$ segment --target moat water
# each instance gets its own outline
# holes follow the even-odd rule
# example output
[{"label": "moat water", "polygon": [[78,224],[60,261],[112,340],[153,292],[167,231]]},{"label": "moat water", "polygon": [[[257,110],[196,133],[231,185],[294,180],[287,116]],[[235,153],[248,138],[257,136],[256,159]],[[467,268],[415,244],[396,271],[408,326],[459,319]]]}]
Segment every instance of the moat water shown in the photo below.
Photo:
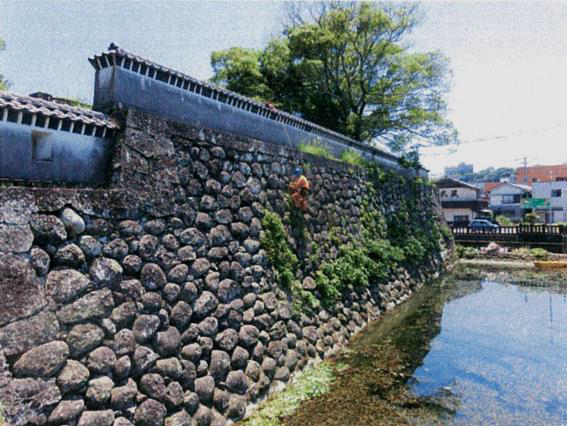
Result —
[{"label": "moat water", "polygon": [[[462,425],[567,425],[567,302],[566,295],[561,287],[526,287],[503,283],[493,278],[482,280],[477,291],[445,303],[442,314],[440,332],[431,342],[431,348],[412,378],[412,391],[421,396],[448,395],[455,399],[455,413],[448,423]],[[472,283],[465,281],[456,281],[453,285],[464,287]]]},{"label": "moat water", "polygon": [[[299,424],[300,418],[314,425],[336,423],[328,418],[323,422],[314,412],[331,404],[337,407],[333,417],[343,418],[336,424],[366,425],[396,424],[428,425],[433,424],[466,425],[567,425],[567,272],[552,276],[525,271],[530,285],[518,285],[524,281],[521,273],[494,272],[471,274],[450,277],[421,292],[363,332],[339,361],[349,363],[349,368],[338,379],[331,391],[302,408],[285,424]],[[362,409],[350,403],[349,398],[357,400]],[[342,405],[349,411],[342,414]]]}]

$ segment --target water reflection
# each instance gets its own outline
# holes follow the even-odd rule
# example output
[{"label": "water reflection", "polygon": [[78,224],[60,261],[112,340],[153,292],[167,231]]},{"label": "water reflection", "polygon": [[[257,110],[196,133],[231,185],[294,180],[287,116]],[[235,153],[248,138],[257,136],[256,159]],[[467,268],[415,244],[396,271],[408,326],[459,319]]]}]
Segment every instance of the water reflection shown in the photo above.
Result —
[{"label": "water reflection", "polygon": [[[444,306],[441,321],[440,332],[431,343],[431,349],[414,375],[413,391],[420,396],[438,395],[440,389],[446,389],[459,396],[459,405],[450,424],[507,425],[558,425],[567,423],[567,303],[564,289],[556,287],[523,287],[487,279],[481,281],[479,291],[448,302]],[[469,288],[469,281],[455,281],[454,285],[457,292],[459,287]]]},{"label": "water reflection", "polygon": [[[302,404],[299,410],[283,422],[286,426],[425,425],[439,424],[460,425],[567,425],[567,280],[565,276],[554,276],[525,271],[476,271],[461,273],[426,288],[363,332],[336,361],[349,365],[338,376],[329,392]],[[558,287],[550,287],[551,282],[564,284]],[[517,285],[510,282],[520,282],[530,285]]]}]

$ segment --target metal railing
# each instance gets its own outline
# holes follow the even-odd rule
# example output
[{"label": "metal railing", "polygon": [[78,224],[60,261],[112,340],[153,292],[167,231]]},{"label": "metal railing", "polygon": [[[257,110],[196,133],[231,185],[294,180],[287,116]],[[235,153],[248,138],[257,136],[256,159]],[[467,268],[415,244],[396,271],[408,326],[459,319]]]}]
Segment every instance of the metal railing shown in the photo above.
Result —
[{"label": "metal railing", "polygon": [[533,225],[525,224],[521,224],[516,226],[504,226],[496,228],[486,228],[452,227],[452,232],[456,242],[463,245],[474,246],[482,246],[492,242],[496,242],[502,246],[519,247],[525,246],[531,248],[536,247],[543,248],[552,252],[567,253],[567,226],[561,225],[553,225],[539,224]]}]

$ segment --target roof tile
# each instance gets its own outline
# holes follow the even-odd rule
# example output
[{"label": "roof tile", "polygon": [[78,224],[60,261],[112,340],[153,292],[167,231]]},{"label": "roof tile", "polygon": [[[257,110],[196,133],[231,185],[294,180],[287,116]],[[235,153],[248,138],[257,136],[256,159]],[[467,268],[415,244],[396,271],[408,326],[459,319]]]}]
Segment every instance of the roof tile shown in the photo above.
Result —
[{"label": "roof tile", "polygon": [[81,108],[35,98],[29,96],[21,95],[5,92],[0,92],[0,108],[5,108],[17,111],[22,111],[49,117],[53,116],[60,119],[68,119],[72,121],[77,121],[101,127],[106,127],[110,129],[115,129],[119,127],[115,121],[106,115],[102,113]]}]

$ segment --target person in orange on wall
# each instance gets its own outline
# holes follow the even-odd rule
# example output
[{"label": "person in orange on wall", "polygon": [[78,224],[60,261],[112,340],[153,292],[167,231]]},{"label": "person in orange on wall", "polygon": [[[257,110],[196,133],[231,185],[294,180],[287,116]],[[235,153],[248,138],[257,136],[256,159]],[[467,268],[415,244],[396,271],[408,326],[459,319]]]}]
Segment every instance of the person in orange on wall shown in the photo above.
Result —
[{"label": "person in orange on wall", "polygon": [[308,192],[310,189],[310,184],[306,177],[302,173],[302,169],[298,167],[294,169],[293,176],[294,180],[290,183],[289,188],[291,192],[291,197],[294,204],[297,208],[303,211],[306,211],[308,207],[307,200],[308,202]]}]

